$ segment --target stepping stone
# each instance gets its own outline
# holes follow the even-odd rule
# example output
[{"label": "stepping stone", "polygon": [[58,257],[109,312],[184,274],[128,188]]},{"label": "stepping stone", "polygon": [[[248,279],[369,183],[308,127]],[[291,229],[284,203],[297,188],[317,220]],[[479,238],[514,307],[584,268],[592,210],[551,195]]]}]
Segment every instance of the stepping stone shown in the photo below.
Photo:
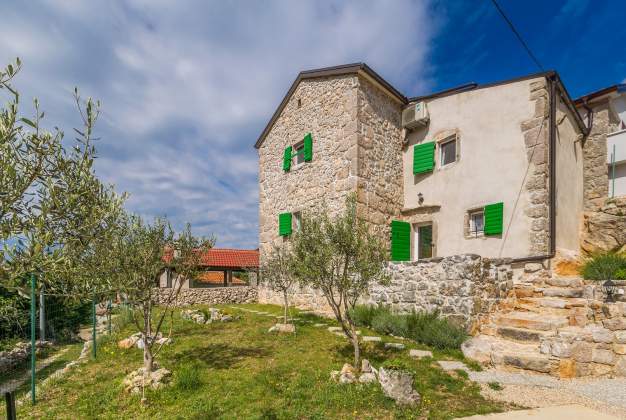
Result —
[{"label": "stepping stone", "polygon": [[463,363],[459,361],[439,361],[437,362],[443,370],[448,371],[459,370],[463,370],[467,372],[469,372],[469,368]]},{"label": "stepping stone", "polygon": [[382,341],[381,337],[375,336],[363,336],[362,339],[363,342],[380,342]]},{"label": "stepping stone", "polygon": [[419,350],[415,349],[411,349],[408,356],[420,359],[427,357],[433,357],[433,355],[431,351]]},{"label": "stepping stone", "polygon": [[405,348],[405,345],[402,343],[393,343],[389,342],[384,344],[384,347],[388,349],[392,349],[401,350]]},{"label": "stepping stone", "polygon": [[313,327],[322,327],[328,325],[324,323],[317,323],[313,325],[315,326]]},{"label": "stepping stone", "polygon": [[328,331],[333,332],[339,332],[343,331],[341,327],[328,327]]}]

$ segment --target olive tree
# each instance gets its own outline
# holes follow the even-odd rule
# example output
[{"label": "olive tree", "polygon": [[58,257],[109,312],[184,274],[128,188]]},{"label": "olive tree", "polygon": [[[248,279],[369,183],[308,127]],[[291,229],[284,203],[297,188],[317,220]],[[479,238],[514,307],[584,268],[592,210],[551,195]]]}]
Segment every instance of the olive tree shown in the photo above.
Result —
[{"label": "olive tree", "polygon": [[321,291],[326,299],[345,335],[352,343],[354,350],[354,367],[359,370],[360,354],[359,339],[351,313],[359,298],[365,294],[373,283],[387,284],[389,280],[384,268],[385,263],[388,259],[388,250],[380,235],[371,231],[364,220],[357,216],[356,198],[352,195],[347,198],[345,211],[339,217],[331,218],[325,210],[318,216],[305,215],[300,229],[293,238],[293,247],[296,264],[296,273],[301,282]]},{"label": "olive tree", "polygon": [[[171,321],[173,307],[184,280],[196,277],[202,269],[200,263],[202,256],[214,243],[214,239],[198,238],[193,236],[189,225],[177,236],[165,219],[157,218],[151,223],[147,223],[137,216],[130,216],[126,222],[125,232],[112,247],[117,256],[116,260],[119,264],[119,269],[113,280],[112,288],[119,292],[133,309],[133,317],[136,328],[141,333],[144,344],[143,353],[144,368],[146,373],[152,372],[154,360],[163,345],[156,346],[156,338],[168,316]],[[168,291],[164,298],[160,298],[161,291],[157,289],[159,276],[165,268],[171,269],[177,276],[174,287]],[[155,310],[157,303],[161,304],[159,310]]]},{"label": "olive tree", "polygon": [[0,281],[21,290],[27,286],[25,278],[28,273],[44,274],[42,283],[62,294],[74,293],[77,285],[73,280],[72,273],[82,273],[84,278],[94,277],[85,272],[87,266],[78,267],[84,255],[93,252],[94,242],[102,239],[118,220],[123,210],[124,195],[117,195],[112,186],[105,186],[96,175],[92,165],[96,156],[93,133],[99,113],[99,102],[89,99],[83,100],[75,88],[74,96],[82,127],[75,130],[77,136],[70,149],[63,146],[64,133],[58,129],[50,132],[40,128],[44,113],[40,110],[38,101],[34,100],[34,116],[25,117],[19,112],[20,97],[18,91],[10,84],[21,68],[19,59],[0,72],[0,92],[6,92],[11,100],[0,111]]},{"label": "olive tree", "polygon": [[288,247],[288,243],[283,243],[282,246],[274,246],[261,265],[260,271],[263,281],[273,290],[282,294],[284,306],[284,324],[288,324],[288,301],[289,293],[299,280],[295,273],[295,261],[293,251]]}]

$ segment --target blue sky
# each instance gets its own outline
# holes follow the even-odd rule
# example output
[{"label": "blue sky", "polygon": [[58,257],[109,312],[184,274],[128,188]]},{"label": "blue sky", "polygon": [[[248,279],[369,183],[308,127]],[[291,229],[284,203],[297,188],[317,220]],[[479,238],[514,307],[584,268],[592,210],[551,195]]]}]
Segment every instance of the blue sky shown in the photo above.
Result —
[{"label": "blue sky", "polygon": [[[487,83],[538,71],[488,0],[452,1],[234,1],[141,0],[117,1],[44,0],[27,2],[4,0],[0,20],[0,63],[5,64],[19,55],[25,65],[15,84],[21,91],[25,111],[32,96],[39,96],[49,126],[60,126],[69,135],[79,121],[72,102],[73,86],[102,101],[102,115],[97,127],[99,157],[95,169],[104,180],[131,194],[126,207],[147,217],[167,215],[178,228],[188,220],[198,234],[216,234],[218,246],[254,248],[258,242],[257,153],[252,146],[299,70],[362,61],[368,64],[409,97],[471,82]],[[545,68],[558,70],[573,97],[626,80],[626,9],[622,1],[565,0],[561,1],[499,1]]]}]

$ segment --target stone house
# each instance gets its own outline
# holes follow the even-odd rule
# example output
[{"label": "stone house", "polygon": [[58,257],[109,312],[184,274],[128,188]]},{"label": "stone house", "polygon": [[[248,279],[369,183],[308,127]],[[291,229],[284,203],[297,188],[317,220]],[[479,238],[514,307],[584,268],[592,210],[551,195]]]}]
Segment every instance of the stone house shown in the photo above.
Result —
[{"label": "stone house", "polygon": [[[470,253],[496,258],[507,257],[522,261],[551,259],[558,250],[576,253],[580,249],[579,232],[583,209],[583,145],[587,129],[556,72],[547,72],[482,86],[471,84],[421,97],[407,98],[365,64],[354,64],[302,72],[294,82],[255,145],[259,154],[260,220],[260,258],[274,241],[286,240],[305,212],[315,211],[325,204],[331,212],[341,211],[346,194],[356,193],[359,213],[372,224],[389,232],[392,261],[405,261]],[[403,112],[414,111],[417,107],[425,108],[427,118],[403,123]]]},{"label": "stone house", "polygon": [[[550,71],[485,85],[470,84],[420,97],[406,97],[365,64],[353,64],[300,72],[255,144],[259,155],[259,218],[261,263],[271,246],[288,240],[304,216],[326,208],[332,215],[342,211],[347,194],[356,194],[358,212],[372,227],[382,229],[389,239],[391,285],[372,285],[364,302],[387,304],[398,310],[438,310],[442,315],[464,324],[475,337],[464,345],[464,354],[483,363],[533,371],[564,377],[596,375],[626,375],[626,297],[622,294],[609,303],[603,287],[577,277],[576,258],[584,252],[618,249],[626,244],[626,197],[609,197],[608,150],[612,141],[619,147],[624,125],[621,87],[608,88],[572,101],[556,72]],[[295,305],[327,313],[327,305],[318,290],[298,289],[291,298]],[[260,283],[258,301],[279,303],[281,299]],[[616,193],[620,185],[620,171],[615,170]],[[616,162],[621,165],[621,152],[616,152]]]}]

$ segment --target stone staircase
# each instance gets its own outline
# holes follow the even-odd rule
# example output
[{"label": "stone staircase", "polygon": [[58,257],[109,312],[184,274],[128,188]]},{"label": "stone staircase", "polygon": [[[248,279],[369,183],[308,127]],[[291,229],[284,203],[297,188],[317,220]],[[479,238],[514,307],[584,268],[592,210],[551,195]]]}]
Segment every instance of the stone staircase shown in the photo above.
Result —
[{"label": "stone staircase", "polygon": [[532,371],[562,377],[614,375],[626,375],[626,352],[626,344],[620,343],[626,339],[626,331],[620,332],[621,328],[626,329],[626,303],[606,304],[594,297],[596,286],[586,286],[580,277],[555,277],[547,270],[543,270],[514,285],[514,298],[506,305],[482,322],[477,336],[463,345],[463,352],[469,357],[485,364],[508,369]]}]

